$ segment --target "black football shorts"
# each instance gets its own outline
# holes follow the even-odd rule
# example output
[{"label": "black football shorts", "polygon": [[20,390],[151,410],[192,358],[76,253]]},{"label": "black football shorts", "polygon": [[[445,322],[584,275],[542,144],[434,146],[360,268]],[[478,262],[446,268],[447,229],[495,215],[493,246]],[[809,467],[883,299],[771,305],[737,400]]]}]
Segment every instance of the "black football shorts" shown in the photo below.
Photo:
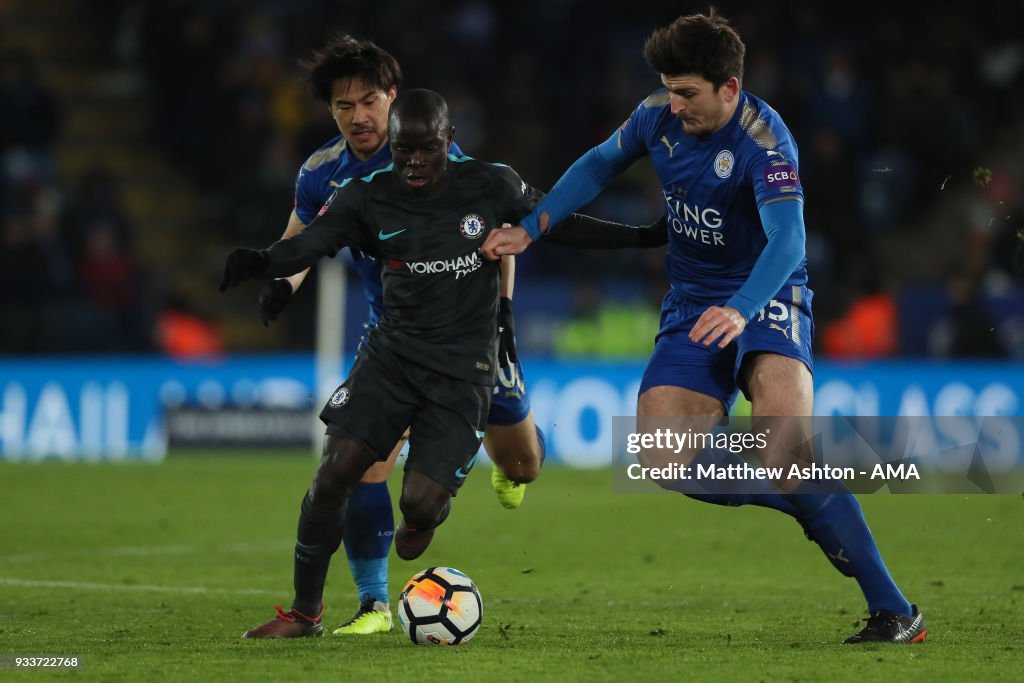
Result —
[{"label": "black football shorts", "polygon": [[438,373],[397,355],[378,344],[369,344],[361,350],[347,379],[330,397],[320,414],[328,435],[351,439],[364,445],[380,460],[386,459],[407,428],[411,428],[406,469],[418,472],[456,493],[472,466],[483,436],[493,390],[490,385],[479,385]]}]

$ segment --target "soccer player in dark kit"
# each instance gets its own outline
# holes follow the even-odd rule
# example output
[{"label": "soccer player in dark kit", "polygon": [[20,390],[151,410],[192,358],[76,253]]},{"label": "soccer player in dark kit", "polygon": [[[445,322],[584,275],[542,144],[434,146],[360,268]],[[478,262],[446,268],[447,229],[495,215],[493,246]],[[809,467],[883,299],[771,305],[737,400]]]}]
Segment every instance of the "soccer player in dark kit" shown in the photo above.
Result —
[{"label": "soccer player in dark kit", "polygon": [[[316,98],[325,104],[340,133],[313,152],[300,167],[295,184],[295,204],[281,239],[294,236],[310,225],[333,192],[349,179],[361,178],[393,161],[386,128],[389,110],[403,76],[396,58],[373,42],[340,34],[332,38],[305,63],[307,80]],[[502,260],[502,278],[500,282],[498,369],[482,445],[495,466],[491,469],[491,486],[502,506],[513,510],[522,504],[526,483],[535,479],[546,456],[545,434],[536,426],[522,366],[517,357],[511,308],[515,259],[511,256]],[[394,446],[390,456],[370,467],[352,492],[343,513],[343,546],[358,593],[358,608],[353,617],[333,630],[334,635],[368,635],[388,632],[393,628],[388,596],[388,562],[395,525],[387,480],[405,440]],[[664,224],[640,231],[613,223],[579,225],[574,238],[572,219],[559,226],[547,240],[599,248],[663,245],[668,240]],[[349,252],[368,304],[362,345],[385,311],[381,281],[382,262],[356,249]],[[259,317],[265,325],[279,317],[299,290],[309,271],[303,271],[287,278],[266,280],[259,297]],[[448,153],[460,157],[464,155],[454,140]]]},{"label": "soccer player in dark kit", "polygon": [[[327,426],[322,460],[301,506],[294,565],[295,598],[291,610],[244,634],[250,638],[285,638],[322,635],[322,595],[331,557],[340,545],[343,531],[338,517],[366,469],[386,457],[409,427],[409,452],[399,505],[404,516],[395,533],[395,550],[402,559],[415,559],[424,551],[450,510],[450,500],[466,477],[481,441],[492,397],[497,359],[499,265],[482,258],[478,250],[489,231],[505,223],[516,223],[534,208],[542,195],[522,181],[511,168],[449,154],[454,133],[444,98],[430,90],[411,90],[396,97],[387,120],[393,162],[364,177],[342,182],[307,229],[264,250],[236,249],[227,258],[221,290],[250,278],[284,277],[303,270],[346,246],[369,253],[381,262],[385,313],[369,337],[346,381],[336,390],[319,416]],[[574,215],[571,220],[585,223],[581,234],[601,234],[612,224]]]}]

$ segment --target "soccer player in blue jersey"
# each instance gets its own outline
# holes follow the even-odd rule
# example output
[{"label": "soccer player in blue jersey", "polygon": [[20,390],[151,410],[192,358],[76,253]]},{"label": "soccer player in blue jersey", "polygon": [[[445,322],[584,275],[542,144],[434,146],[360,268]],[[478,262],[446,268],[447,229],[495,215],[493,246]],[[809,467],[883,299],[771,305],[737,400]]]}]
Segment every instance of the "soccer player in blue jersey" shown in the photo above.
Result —
[{"label": "soccer player in blue jersey", "polygon": [[[341,134],[315,151],[301,167],[296,181],[295,205],[282,238],[294,236],[312,222],[333,192],[347,179],[362,177],[390,162],[392,157],[387,135],[388,112],[401,80],[401,68],[393,56],[371,42],[344,35],[333,39],[306,64],[308,79],[316,97],[327,104]],[[513,258],[503,260],[499,319],[500,339],[498,375],[483,445],[496,466],[492,469],[492,485],[503,507],[512,509],[520,505],[526,484],[537,477],[545,452],[544,434],[535,424],[515,347],[511,307]],[[335,630],[334,634],[366,634],[391,631],[392,619],[388,604],[388,556],[395,526],[392,505],[386,482],[403,445],[400,441],[386,461],[372,465],[353,492],[344,514],[344,546],[359,593],[360,606],[352,619]],[[352,250],[353,264],[363,285],[369,305],[369,319],[365,324],[367,335],[384,313],[380,264],[371,256]],[[260,317],[266,325],[281,313],[308,274],[308,270],[287,278],[271,280],[261,290],[259,302]],[[453,143],[451,153],[458,155],[462,152]]]},{"label": "soccer player in blue jersey", "polygon": [[[776,110],[741,88],[745,45],[727,20],[713,14],[684,16],[653,33],[645,44],[645,59],[660,76],[662,86],[646,97],[617,131],[574,163],[539,206],[516,227],[492,232],[482,250],[489,259],[520,253],[548,227],[598,194],[610,181],[644,155],[650,157],[664,192],[670,247],[665,261],[672,286],[665,298],[655,347],[642,381],[638,401],[638,426],[671,417],[715,419],[724,415],[740,388],[751,398],[753,417],[790,417],[781,427],[813,414],[811,290],[807,286],[803,192],[799,178],[797,145]],[[691,486],[667,485],[702,501],[733,506],[752,504],[773,508],[795,517],[840,572],[857,580],[869,605],[867,626],[843,642],[922,642],[927,634],[922,615],[901,593],[886,568],[854,496],[839,482],[805,482],[742,492],[727,489],[695,491]],[[723,465],[742,462],[730,452],[710,450],[692,455]],[[791,442],[776,441],[774,453],[788,452]]]}]

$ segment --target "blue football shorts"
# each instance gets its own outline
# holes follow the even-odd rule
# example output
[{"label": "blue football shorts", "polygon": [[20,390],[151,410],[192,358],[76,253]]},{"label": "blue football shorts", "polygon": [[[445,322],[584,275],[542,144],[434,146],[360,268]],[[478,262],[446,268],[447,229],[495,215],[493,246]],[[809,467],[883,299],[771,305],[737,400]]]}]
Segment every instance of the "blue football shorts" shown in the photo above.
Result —
[{"label": "blue football shorts", "polygon": [[655,386],[678,386],[719,399],[727,411],[741,389],[749,399],[749,392],[743,381],[742,372],[744,360],[748,354],[764,352],[775,353],[801,361],[813,372],[812,340],[814,328],[811,304],[813,291],[804,286],[793,286],[784,289],[748,323],[743,333],[724,349],[719,349],[716,342],[707,347],[689,339],[688,334],[709,305],[690,302],[672,290],[665,296],[661,316],[661,326],[654,349],[641,382],[640,394]]},{"label": "blue football shorts", "polygon": [[513,425],[523,421],[529,415],[531,408],[530,400],[526,388],[521,365],[518,361],[504,368],[498,366],[497,374],[490,411],[486,423],[502,426]]}]

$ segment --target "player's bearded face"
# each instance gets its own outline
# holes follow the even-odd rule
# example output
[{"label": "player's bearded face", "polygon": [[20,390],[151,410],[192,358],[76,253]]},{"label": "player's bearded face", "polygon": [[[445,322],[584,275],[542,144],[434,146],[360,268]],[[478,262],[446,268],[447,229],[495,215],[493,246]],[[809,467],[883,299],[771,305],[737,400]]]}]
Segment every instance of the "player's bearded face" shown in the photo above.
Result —
[{"label": "player's bearded face", "polygon": [[396,94],[395,88],[385,91],[366,84],[359,78],[335,80],[332,86],[330,105],[331,113],[352,152],[357,158],[365,160],[373,156],[387,141],[387,116],[390,105]]},{"label": "player's bearded face", "polygon": [[723,127],[729,120],[732,110],[731,104],[738,93],[738,82],[734,85],[732,79],[716,90],[711,82],[698,75],[693,74],[670,76],[662,74],[661,78],[663,85],[669,90],[671,111],[679,118],[685,133],[696,136],[708,135]]},{"label": "player's bearded face", "polygon": [[445,130],[433,122],[412,119],[405,121],[400,121],[392,131],[390,142],[395,172],[407,188],[417,193],[425,193],[431,190],[447,169],[447,157],[455,129]]}]

